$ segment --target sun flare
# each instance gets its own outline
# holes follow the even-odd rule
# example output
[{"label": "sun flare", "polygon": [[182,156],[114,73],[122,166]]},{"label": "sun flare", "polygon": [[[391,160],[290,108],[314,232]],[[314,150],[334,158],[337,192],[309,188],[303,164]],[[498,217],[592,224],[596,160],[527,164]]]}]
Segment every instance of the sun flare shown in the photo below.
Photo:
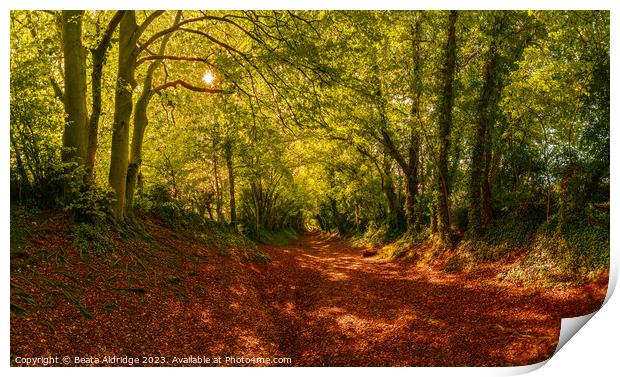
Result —
[{"label": "sun flare", "polygon": [[214,74],[212,72],[208,71],[204,74],[204,75],[202,79],[205,84],[210,85],[214,82],[215,78]]}]

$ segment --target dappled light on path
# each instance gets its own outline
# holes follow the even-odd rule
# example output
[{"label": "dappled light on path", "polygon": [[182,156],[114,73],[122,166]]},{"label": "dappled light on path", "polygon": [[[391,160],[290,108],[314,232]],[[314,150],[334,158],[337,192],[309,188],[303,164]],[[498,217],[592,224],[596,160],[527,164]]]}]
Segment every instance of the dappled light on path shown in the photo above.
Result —
[{"label": "dappled light on path", "polygon": [[[317,234],[306,234],[290,246],[260,246],[273,259],[270,263],[249,263],[229,258],[198,243],[187,235],[163,227],[157,229],[157,249],[148,243],[132,242],[131,246],[168,263],[156,267],[157,274],[127,272],[95,259],[86,267],[69,240],[51,236],[40,241],[51,251],[63,247],[69,262],[62,266],[40,262],[36,276],[43,281],[54,281],[72,289],[93,318],[86,317],[75,304],[56,295],[50,297],[33,290],[32,298],[48,305],[30,306],[27,315],[11,315],[11,355],[156,355],[168,357],[195,355],[248,357],[290,357],[294,366],[444,366],[523,365],[540,361],[552,355],[558,339],[560,318],[583,315],[599,308],[606,293],[606,276],[581,287],[550,289],[519,287],[495,278],[502,268],[501,264],[482,264],[470,272],[450,273],[428,265],[419,266],[362,257],[363,250],[348,246],[345,241],[325,238]],[[11,284],[30,288],[31,270],[12,271]],[[12,291],[12,302],[17,301],[19,291]]]},{"label": "dappled light on path", "polygon": [[[425,266],[417,266],[362,257],[362,250],[350,247],[344,241],[327,239],[315,234],[305,234],[296,244],[286,247],[264,247],[274,258],[272,263],[254,269],[260,292],[281,327],[279,343],[284,354],[292,356],[294,365],[315,366],[321,365],[344,366],[398,366],[521,365],[535,363],[551,356],[558,341],[560,317],[580,315],[600,307],[605,286],[585,287],[595,293],[577,297],[575,289],[557,290],[544,291],[518,287],[495,279],[496,266],[455,274]],[[558,305],[561,295],[569,295],[568,305]]]}]

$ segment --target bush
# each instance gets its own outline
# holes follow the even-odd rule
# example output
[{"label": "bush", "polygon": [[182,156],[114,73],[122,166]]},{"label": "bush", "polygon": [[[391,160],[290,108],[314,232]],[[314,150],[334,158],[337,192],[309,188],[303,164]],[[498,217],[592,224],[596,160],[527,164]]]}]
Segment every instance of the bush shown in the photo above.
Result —
[{"label": "bush", "polygon": [[75,223],[72,228],[73,238],[73,244],[77,247],[80,252],[80,256],[83,258],[90,253],[94,253],[100,255],[114,250],[114,245],[111,236],[110,229],[106,226],[102,224],[94,224],[83,222],[85,223]]},{"label": "bush", "polygon": [[144,194],[136,197],[134,201],[134,210],[138,213],[155,216],[170,226],[175,228],[181,226],[185,227],[198,228],[204,224],[204,219],[198,214],[189,209],[185,206],[183,201],[174,198],[169,187],[162,184],[155,184],[148,189]]},{"label": "bush", "polygon": [[76,222],[87,222],[93,224],[102,224],[107,222],[110,218],[112,205],[115,200],[114,192],[110,189],[104,189],[100,188],[95,185],[87,185],[81,190],[74,190],[71,196],[71,201],[65,207],[66,210],[71,212]]},{"label": "bush", "polygon": [[179,225],[178,222],[182,217],[182,211],[176,203],[170,202],[153,202],[149,212],[170,225],[175,226]]},{"label": "bush", "polygon": [[291,228],[286,228],[274,231],[270,231],[261,228],[259,231],[259,238],[256,240],[268,245],[279,246],[284,246],[289,244],[298,239],[298,233]]},{"label": "bush", "polygon": [[212,222],[206,222],[203,227],[202,231],[197,235],[198,239],[217,250],[221,255],[233,258],[237,258],[245,260],[252,260],[258,262],[267,262],[271,260],[271,257],[260,250],[253,241],[248,238],[227,225],[223,225]]},{"label": "bush", "polygon": [[545,220],[545,214],[543,210],[534,206],[523,206],[512,211],[492,221],[483,236],[479,238],[471,238],[463,241],[459,247],[467,253],[473,255],[476,259],[484,261],[495,261],[499,260],[520,247],[527,247],[531,242],[538,229]]},{"label": "bush", "polygon": [[555,251],[559,257],[565,257],[570,268],[578,268],[599,269],[609,267],[610,230],[609,225],[609,220],[594,224],[590,224],[583,222],[569,226],[565,226],[558,230],[556,237],[561,242],[558,242]]},{"label": "bush", "polygon": [[371,222],[366,230],[363,234],[356,236],[352,239],[352,244],[356,246],[362,246],[375,247],[387,244],[399,238],[402,234],[402,232],[392,228],[387,223],[381,223]]},{"label": "bush", "polygon": [[498,245],[505,244],[510,247],[525,246],[530,242],[537,229],[545,220],[545,214],[541,211],[531,211],[526,212],[520,211],[514,211],[507,215],[499,218],[491,222],[489,228],[483,237],[483,241],[492,245]]},{"label": "bush", "polygon": [[590,277],[609,267],[609,218],[601,220],[595,216],[589,216],[578,223],[574,223],[569,226],[558,227],[558,218],[554,216],[547,222],[540,226],[532,243],[534,249],[526,257],[518,262],[500,277],[508,280],[552,286],[552,285],[578,283],[585,281]]}]

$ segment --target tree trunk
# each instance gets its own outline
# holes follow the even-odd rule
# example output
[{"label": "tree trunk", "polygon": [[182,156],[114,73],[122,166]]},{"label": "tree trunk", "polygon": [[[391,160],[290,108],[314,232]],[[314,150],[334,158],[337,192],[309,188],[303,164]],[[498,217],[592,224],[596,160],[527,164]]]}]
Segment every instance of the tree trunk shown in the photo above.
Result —
[{"label": "tree trunk", "polygon": [[225,146],[225,155],[228,173],[229,186],[230,206],[230,224],[234,227],[237,221],[236,216],[236,211],[235,188],[235,180],[233,166],[233,154],[232,143],[228,142]]},{"label": "tree trunk", "polygon": [[[490,175],[492,160],[492,139],[490,135],[491,131],[487,126],[487,135],[486,139],[487,141],[485,150],[484,167],[482,177],[481,196],[482,194],[482,224],[484,229],[486,229],[491,220],[492,213],[491,194],[492,196],[490,181]],[[493,126],[493,122],[489,123],[490,128]]]},{"label": "tree trunk", "polygon": [[438,208],[438,230],[442,239],[448,242],[450,230],[450,211],[449,198],[450,192],[448,172],[448,153],[450,146],[450,134],[452,121],[453,95],[453,84],[456,61],[456,41],[455,28],[457,16],[457,11],[451,11],[449,17],[448,36],[446,46],[446,54],[442,80],[443,82],[443,87],[441,95],[441,103],[439,109],[439,142],[438,175],[439,186],[437,210]]},{"label": "tree trunk", "polygon": [[88,139],[88,119],[86,99],[87,90],[86,83],[86,61],[85,50],[82,44],[82,18],[84,11],[67,10],[62,12],[62,40],[64,59],[64,77],[65,81],[64,100],[64,107],[66,115],[66,121],[64,129],[62,158],[64,162],[74,161],[81,165],[86,164]]},{"label": "tree trunk", "polygon": [[[407,230],[411,232],[418,224],[417,214],[416,207],[416,202],[418,193],[418,189],[417,162],[411,168],[409,172],[405,177],[405,191],[406,213],[406,218]],[[417,159],[417,153],[416,155],[416,161]]]},{"label": "tree trunk", "polygon": [[216,210],[218,224],[223,222],[222,203],[222,196],[218,166],[218,161],[217,152],[215,148],[215,143],[213,146],[214,151],[213,158],[214,179],[215,184],[216,200]]},{"label": "tree trunk", "polygon": [[384,190],[386,197],[388,201],[388,222],[391,227],[399,227],[401,221],[403,217],[401,212],[403,212],[399,204],[397,196],[395,190],[394,184],[392,176],[392,165],[388,156],[384,155],[383,168],[384,173],[385,177],[384,184]]},{"label": "tree trunk", "polygon": [[122,220],[124,216],[126,193],[127,172],[128,168],[129,126],[133,106],[132,97],[135,81],[134,77],[136,46],[135,34],[137,30],[135,11],[126,11],[120,23],[118,61],[118,70],[115,97],[115,110],[114,114],[109,182],[115,193],[116,202],[113,209],[116,217]]},{"label": "tree trunk", "polygon": [[[136,103],[135,108],[133,122],[133,129],[130,154],[126,182],[126,197],[125,210],[128,214],[132,212],[133,200],[137,179],[141,170],[142,162],[142,149],[146,127],[148,126],[148,107],[153,94],[152,86],[154,73],[162,64],[162,60],[155,60],[149,65],[143,84],[143,89]],[[171,33],[164,35],[157,55],[164,55],[167,44],[172,34]],[[175,26],[180,22],[181,12],[178,11],[174,23]]]},{"label": "tree trunk", "polygon": [[419,127],[422,128],[420,113],[420,98],[422,93],[421,60],[421,24],[419,14],[412,28],[412,58],[413,68],[410,89],[413,101],[411,111],[412,118],[408,151],[408,168],[405,174],[406,216],[407,228],[410,233],[417,227],[419,220],[417,213],[416,203],[418,194],[418,180],[420,140],[418,131],[414,125],[419,122]]},{"label": "tree trunk", "polygon": [[479,237],[483,233],[484,229],[490,218],[490,189],[488,177],[489,171],[488,167],[490,154],[490,128],[494,123],[494,110],[491,105],[492,97],[495,93],[497,70],[497,62],[498,48],[494,40],[489,48],[484,71],[484,80],[478,106],[478,113],[472,150],[469,194],[468,229],[472,237]]},{"label": "tree trunk", "polygon": [[131,148],[127,171],[126,181],[125,204],[125,212],[131,215],[133,206],[133,199],[137,182],[137,178],[140,172],[142,161],[142,146],[145,130],[148,124],[148,117],[147,113],[148,105],[151,96],[151,92],[146,85],[150,85],[151,78],[146,78],[145,85],[142,94],[136,103],[133,120],[134,125],[131,143]]},{"label": "tree trunk", "polygon": [[96,155],[98,143],[98,128],[102,104],[101,106],[102,99],[101,92],[102,74],[106,53],[109,47],[114,32],[126,11],[117,11],[110,21],[102,39],[97,47],[91,51],[93,67],[91,73],[91,87],[92,105],[88,128],[87,165],[91,180],[94,180],[94,168],[96,159]]}]

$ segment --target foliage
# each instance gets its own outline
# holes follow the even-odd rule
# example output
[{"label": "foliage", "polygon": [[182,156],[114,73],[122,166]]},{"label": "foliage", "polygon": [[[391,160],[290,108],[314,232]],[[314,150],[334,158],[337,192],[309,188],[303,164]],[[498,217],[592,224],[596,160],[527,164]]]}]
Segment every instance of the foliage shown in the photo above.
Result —
[{"label": "foliage", "polygon": [[[313,223],[325,232],[352,237],[357,245],[392,245],[388,257],[410,256],[412,247],[425,240],[443,250],[472,255],[476,260],[495,261],[556,236],[563,252],[546,254],[595,270],[604,264],[609,237],[603,221],[588,208],[608,208],[610,200],[609,11],[196,11],[130,11],[87,11],[82,15],[81,45],[90,53],[83,57],[89,84],[97,74],[94,53],[105,40],[101,70],[101,112],[95,111],[96,88],[83,88],[89,115],[100,113],[95,129],[86,133],[97,143],[93,170],[86,161],[65,159],[71,107],[62,97],[70,83],[65,82],[61,13],[57,11],[11,11],[11,157],[10,176],[12,201],[34,207],[71,210],[76,220],[97,227],[108,221],[131,228],[153,215],[169,226],[218,233],[216,244],[233,245],[245,238],[281,245]],[[591,217],[597,231],[579,227],[582,219]],[[89,240],[87,228],[78,230]],[[455,66],[453,78],[446,68]],[[582,254],[587,245],[594,253]],[[460,268],[456,259],[449,268]]]},{"label": "foliage", "polygon": [[222,255],[233,258],[238,258],[244,260],[253,260],[259,262],[267,262],[271,260],[270,256],[258,249],[255,243],[243,235],[227,227],[209,221],[197,234],[197,238],[209,246],[214,248]]},{"label": "foliage", "polygon": [[542,225],[538,230],[531,244],[534,250],[499,277],[512,281],[523,281],[531,284],[554,285],[586,281],[609,265],[609,217],[604,215],[600,217],[596,215],[596,211],[589,211],[585,222],[575,223],[569,228],[561,231],[556,227],[557,219],[552,220]]},{"label": "foliage", "polygon": [[607,289],[610,240],[610,11],[406,10],[345,11],[297,10],[101,10],[79,11],[11,11],[10,26],[11,360],[40,360],[39,355],[125,355],[171,361],[173,355],[289,355],[294,365],[531,365],[551,356],[556,345],[559,318],[581,316],[599,308]]},{"label": "foliage", "polygon": [[85,222],[73,224],[72,228],[73,238],[73,243],[80,251],[81,258],[88,258],[88,254],[94,253],[100,257],[104,257],[107,253],[111,253],[114,249],[114,245],[111,239],[111,230],[107,226],[100,224],[95,225]]},{"label": "foliage", "polygon": [[[66,205],[64,209],[72,213],[76,222],[87,222],[93,224],[105,224],[110,222],[111,216],[110,209],[114,200],[113,193],[108,189],[103,189],[95,185],[87,184],[87,188],[83,189],[81,186],[84,184],[79,184],[77,188],[73,185],[69,186],[69,192],[70,202]],[[69,182],[75,182],[75,180],[69,180]]]},{"label": "foliage", "polygon": [[298,239],[299,235],[294,229],[290,228],[286,228],[275,231],[271,231],[261,228],[256,239],[257,241],[268,245],[279,246],[285,246],[290,244]]},{"label": "foliage", "polygon": [[352,239],[352,244],[355,245],[364,246],[375,247],[389,243],[393,241],[398,238],[401,234],[395,232],[390,228],[388,224],[381,224],[371,223],[368,227],[365,232],[358,235],[355,235]]}]

